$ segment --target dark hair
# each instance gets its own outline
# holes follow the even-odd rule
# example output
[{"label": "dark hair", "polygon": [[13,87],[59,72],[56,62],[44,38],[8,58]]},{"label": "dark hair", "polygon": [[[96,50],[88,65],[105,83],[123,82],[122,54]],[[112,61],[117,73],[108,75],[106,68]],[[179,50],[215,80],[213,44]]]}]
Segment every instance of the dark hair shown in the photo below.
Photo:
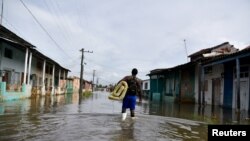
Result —
[{"label": "dark hair", "polygon": [[138,71],[136,68],[133,68],[132,71],[132,75],[137,75]]}]

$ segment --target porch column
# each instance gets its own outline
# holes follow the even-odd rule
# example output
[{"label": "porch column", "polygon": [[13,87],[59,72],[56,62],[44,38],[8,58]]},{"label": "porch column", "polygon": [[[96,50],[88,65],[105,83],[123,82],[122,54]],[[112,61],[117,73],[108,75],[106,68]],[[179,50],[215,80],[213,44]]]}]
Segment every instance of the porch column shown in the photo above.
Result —
[{"label": "porch column", "polygon": [[64,79],[65,81],[66,74],[64,69],[63,81]]},{"label": "porch column", "polygon": [[43,65],[43,69],[42,82],[42,95],[45,95],[45,73],[46,65],[46,61],[45,59]]},{"label": "porch column", "polygon": [[[2,61],[2,57],[3,47],[3,43],[1,41],[0,46],[0,68],[3,68],[1,67]],[[0,70],[0,82],[2,82],[2,72]]]},{"label": "porch column", "polygon": [[26,84],[26,78],[27,68],[28,54],[28,50],[30,49],[26,48],[25,60],[24,64],[25,62],[24,67],[24,75],[23,84]]},{"label": "porch column", "polygon": [[32,52],[30,52],[29,58],[29,62],[28,75],[28,83],[27,83],[29,86],[30,82],[30,78],[31,66],[32,56]]},{"label": "porch column", "polygon": [[236,80],[237,78],[236,85],[236,93],[237,99],[236,97],[237,101],[237,111],[240,111],[241,107],[240,106],[240,62],[238,57],[236,60]]},{"label": "porch column", "polygon": [[[63,88],[64,88],[64,92],[68,91],[67,90],[67,85],[66,76],[65,69],[63,69],[64,74],[63,75],[63,79],[65,82],[65,84]],[[72,87],[73,89],[73,85],[72,83]],[[73,93],[73,90],[72,91]]]},{"label": "porch column", "polygon": [[156,82],[157,88],[156,86],[157,90],[157,94],[159,90],[158,91],[158,86],[159,76],[157,74],[157,84]]},{"label": "porch column", "polygon": [[205,103],[205,80],[204,67],[202,67],[201,74],[202,90],[202,104],[204,107]]},{"label": "porch column", "polygon": [[53,91],[55,91],[54,87],[55,73],[55,65],[53,65],[52,76],[52,85],[51,83],[52,87],[52,91],[51,93],[52,95],[56,92]]},{"label": "porch column", "polygon": [[176,96],[176,72],[174,70],[174,79],[173,86],[174,84],[174,88],[173,95],[175,100]]},{"label": "porch column", "polygon": [[182,80],[182,72],[180,68],[179,73],[179,91],[178,100],[180,104],[181,100],[181,96],[182,92],[181,90],[182,84],[181,78]]},{"label": "porch column", "polygon": [[201,95],[202,91],[202,82],[201,78],[202,74],[201,68],[201,64],[199,62],[198,67],[198,105],[201,105],[201,96],[202,94]]},{"label": "porch column", "polygon": [[59,72],[58,76],[59,74],[58,83],[58,92],[61,93],[61,85],[60,81],[61,73],[61,69],[59,67]]}]

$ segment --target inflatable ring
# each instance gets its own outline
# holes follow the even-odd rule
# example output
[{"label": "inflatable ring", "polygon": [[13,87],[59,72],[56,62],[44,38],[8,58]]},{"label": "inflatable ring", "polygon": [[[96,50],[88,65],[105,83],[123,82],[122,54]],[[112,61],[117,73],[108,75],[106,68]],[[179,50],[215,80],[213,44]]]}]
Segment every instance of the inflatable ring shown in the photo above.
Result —
[{"label": "inflatable ring", "polygon": [[128,88],[128,85],[126,81],[122,81],[116,86],[115,87],[115,88],[112,92],[108,97],[109,99],[114,100],[122,100],[124,97]]}]

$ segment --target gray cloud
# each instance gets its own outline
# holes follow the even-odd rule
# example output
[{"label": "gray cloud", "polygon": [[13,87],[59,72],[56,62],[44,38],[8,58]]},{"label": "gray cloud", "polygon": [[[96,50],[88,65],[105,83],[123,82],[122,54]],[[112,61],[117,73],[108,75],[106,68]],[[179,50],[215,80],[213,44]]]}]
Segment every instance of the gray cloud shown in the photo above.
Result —
[{"label": "gray cloud", "polygon": [[243,48],[250,44],[250,33],[248,29],[250,24],[250,2],[246,0],[235,1],[231,0],[216,0],[204,1],[190,0],[186,1],[174,0],[104,0],[74,0],[70,1],[64,0],[42,1],[38,0],[32,1],[23,0],[40,22],[63,49],[63,51],[57,48],[51,40],[46,35],[19,1],[13,0],[5,1],[4,18],[6,19],[3,24],[14,32],[18,32],[20,36],[33,44],[43,53],[54,59],[59,63],[72,71],[70,75],[75,75],[79,76],[80,68],[80,49],[83,48],[95,52],[91,54],[85,52],[85,69],[84,78],[88,80],[92,80],[92,72],[95,70],[100,83],[104,84],[115,83],[125,75],[128,75],[133,67],[137,67],[139,71],[138,76],[144,79],[149,79],[146,75],[151,69],[172,67],[181,64],[186,63],[187,59],[183,40],[186,39],[188,55],[203,48],[211,47],[227,41],[239,48]]}]

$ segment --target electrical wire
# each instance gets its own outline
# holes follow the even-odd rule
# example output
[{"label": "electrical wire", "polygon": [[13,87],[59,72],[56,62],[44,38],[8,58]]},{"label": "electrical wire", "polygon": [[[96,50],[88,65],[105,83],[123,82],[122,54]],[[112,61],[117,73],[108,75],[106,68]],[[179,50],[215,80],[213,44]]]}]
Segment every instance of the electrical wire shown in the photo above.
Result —
[{"label": "electrical wire", "polygon": [[52,37],[49,33],[44,27],[38,20],[35,16],[31,11],[22,0],[19,1],[23,4],[23,5],[28,11],[34,19],[42,29],[48,36],[53,42],[56,46],[57,47],[69,57],[71,58],[63,49]]}]

